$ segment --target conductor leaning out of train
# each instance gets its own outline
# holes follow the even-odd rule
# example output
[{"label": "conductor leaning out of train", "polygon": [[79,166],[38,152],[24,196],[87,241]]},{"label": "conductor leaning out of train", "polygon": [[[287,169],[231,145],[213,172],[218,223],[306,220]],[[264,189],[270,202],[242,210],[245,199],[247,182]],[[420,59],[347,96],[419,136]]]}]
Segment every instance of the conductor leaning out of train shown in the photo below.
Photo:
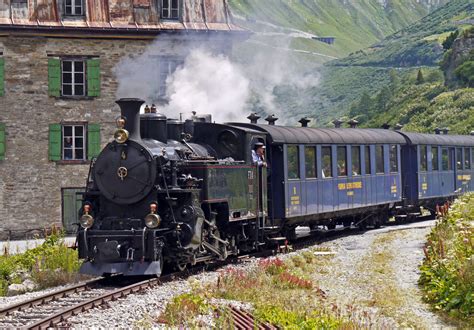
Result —
[{"label": "conductor leaning out of train", "polygon": [[256,142],[258,143],[255,143],[254,148],[252,151],[252,162],[254,165],[258,165],[260,167],[267,167],[267,163],[265,160],[265,150],[266,148],[264,144],[260,142]]}]

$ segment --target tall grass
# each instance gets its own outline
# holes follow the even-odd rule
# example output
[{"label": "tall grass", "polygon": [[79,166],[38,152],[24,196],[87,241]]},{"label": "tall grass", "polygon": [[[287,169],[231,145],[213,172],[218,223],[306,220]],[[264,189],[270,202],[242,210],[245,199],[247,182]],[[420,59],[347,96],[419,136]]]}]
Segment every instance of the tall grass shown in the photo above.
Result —
[{"label": "tall grass", "polygon": [[458,199],[449,209],[444,207],[440,209],[440,216],[436,226],[429,235],[425,250],[425,258],[421,268],[420,283],[424,290],[425,294],[424,298],[438,310],[445,312],[451,317],[458,320],[467,321],[470,326],[474,326],[474,194],[470,193]]},{"label": "tall grass", "polygon": [[80,265],[77,252],[66,246],[63,240],[63,234],[58,230],[54,228],[51,233],[42,244],[21,254],[10,255],[6,253],[0,256],[0,295],[6,295],[10,284],[20,284],[24,279],[24,274],[29,274],[30,279],[35,282],[38,289],[60,285],[79,280],[77,272]]}]

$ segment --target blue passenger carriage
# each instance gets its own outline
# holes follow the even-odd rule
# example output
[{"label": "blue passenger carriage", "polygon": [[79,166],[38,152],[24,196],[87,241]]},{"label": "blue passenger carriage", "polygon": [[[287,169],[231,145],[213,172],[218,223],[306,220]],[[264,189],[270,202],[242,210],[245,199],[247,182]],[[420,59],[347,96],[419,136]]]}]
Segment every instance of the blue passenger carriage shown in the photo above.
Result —
[{"label": "blue passenger carriage", "polygon": [[383,129],[329,128],[322,129],[303,127],[288,127],[272,125],[248,124],[239,124],[267,133],[267,146],[270,169],[268,197],[269,209],[269,219],[273,219],[274,225],[283,223],[292,230],[292,226],[301,225],[325,225],[331,229],[337,224],[367,224],[377,226],[388,218],[390,208],[401,201],[401,166],[400,159],[401,145],[407,142],[398,132]]},{"label": "blue passenger carriage", "polygon": [[449,135],[441,134],[428,134],[400,132],[406,137],[407,143],[402,149],[402,170],[404,174],[403,181],[403,186],[405,201],[405,205],[416,207],[422,206],[428,209],[433,213],[437,204],[441,204],[448,199],[454,197],[460,193],[474,190],[474,185],[472,181],[473,167],[474,136]]}]

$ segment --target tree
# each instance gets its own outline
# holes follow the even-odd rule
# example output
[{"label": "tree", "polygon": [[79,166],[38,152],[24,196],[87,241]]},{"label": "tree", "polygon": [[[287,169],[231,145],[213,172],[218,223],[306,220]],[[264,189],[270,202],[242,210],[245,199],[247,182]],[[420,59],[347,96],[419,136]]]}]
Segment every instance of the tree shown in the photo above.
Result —
[{"label": "tree", "polygon": [[459,35],[459,31],[457,30],[453,32],[443,41],[442,45],[445,50],[449,50],[452,46],[452,45],[458,36]]},{"label": "tree", "polygon": [[392,90],[396,90],[398,88],[400,83],[400,79],[396,70],[392,68],[389,72],[390,80],[390,86]]},{"label": "tree", "polygon": [[466,61],[459,66],[458,66],[454,72],[457,78],[466,86],[470,87],[474,87],[474,61]]},{"label": "tree", "polygon": [[386,111],[388,107],[388,104],[392,96],[392,92],[391,90],[388,86],[384,86],[381,91],[377,94],[376,99],[377,112],[378,111]]},{"label": "tree", "polygon": [[422,84],[424,83],[424,79],[423,74],[421,69],[419,69],[417,74],[416,83],[417,85]]}]

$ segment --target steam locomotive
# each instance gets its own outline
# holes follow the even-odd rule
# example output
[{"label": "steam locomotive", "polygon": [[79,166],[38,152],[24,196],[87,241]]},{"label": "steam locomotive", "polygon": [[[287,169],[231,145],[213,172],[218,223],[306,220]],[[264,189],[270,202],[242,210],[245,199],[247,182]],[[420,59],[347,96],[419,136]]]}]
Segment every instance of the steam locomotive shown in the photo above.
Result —
[{"label": "steam locomotive", "polygon": [[[122,99],[117,102],[121,109],[114,138],[92,163],[80,213],[80,228],[77,235],[79,258],[84,259],[81,273],[100,275],[120,273],[126,275],[161,275],[163,268],[172,267],[179,269],[201,262],[210,262],[257,249],[283,238],[294,238],[297,225],[324,226],[331,229],[340,224],[346,226],[381,226],[393,215],[400,221],[419,216],[423,207],[434,212],[436,205],[474,187],[471,177],[474,166],[474,136],[437,135],[410,133],[381,129],[335,128],[319,129],[306,127],[309,120],[301,119],[302,127],[287,127],[275,125],[275,118],[269,116],[267,124],[259,124],[257,115],[249,116],[250,123],[213,124],[208,116],[196,116],[184,122],[167,118],[147,106],[143,115],[139,112],[145,101],[137,99]],[[252,164],[251,150],[257,142],[267,145],[267,168]]]}]

